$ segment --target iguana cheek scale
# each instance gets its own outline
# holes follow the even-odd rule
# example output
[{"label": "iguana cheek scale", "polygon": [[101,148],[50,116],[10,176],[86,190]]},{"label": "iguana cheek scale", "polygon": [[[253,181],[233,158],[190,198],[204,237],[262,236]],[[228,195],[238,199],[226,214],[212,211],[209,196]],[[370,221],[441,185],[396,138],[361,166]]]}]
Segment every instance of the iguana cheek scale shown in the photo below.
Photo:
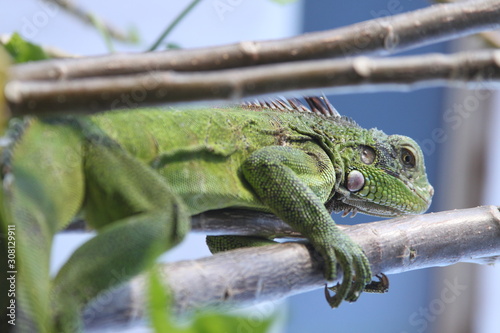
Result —
[{"label": "iguana cheek scale", "polygon": [[[370,265],[361,248],[337,228],[330,215],[331,211],[357,212],[385,216],[420,213],[426,210],[432,197],[432,187],[428,184],[421,150],[413,140],[403,136],[389,136],[375,129],[368,130],[337,114],[326,100],[319,98],[306,98],[309,108],[293,100],[249,104],[239,107],[192,110],[166,110],[144,109],[110,112],[88,117],[26,118],[23,122],[12,125],[10,136],[12,144],[3,150],[1,159],[3,186],[0,196],[0,218],[5,232],[8,225],[16,225],[17,235],[18,304],[22,309],[20,331],[73,331],[78,329],[79,314],[83,306],[98,294],[142,272],[152,265],[157,256],[180,242],[190,227],[189,216],[208,210],[235,207],[272,212],[306,237],[325,260],[325,280],[335,280],[338,263],[342,267],[343,279],[335,296],[327,298],[333,308],[343,300],[354,301],[371,279]],[[98,235],[76,250],[53,280],[49,279],[49,260],[53,235],[81,212],[91,227],[99,231]],[[268,240],[221,236],[206,239],[213,252],[242,246],[267,244]]]}]

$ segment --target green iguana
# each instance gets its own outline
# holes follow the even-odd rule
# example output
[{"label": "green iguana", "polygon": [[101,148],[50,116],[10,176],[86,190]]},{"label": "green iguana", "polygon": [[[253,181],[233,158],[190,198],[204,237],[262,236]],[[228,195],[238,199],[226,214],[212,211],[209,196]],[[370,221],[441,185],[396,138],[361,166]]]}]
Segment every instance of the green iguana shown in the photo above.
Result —
[{"label": "green iguana", "polygon": [[[337,274],[337,263],[342,267],[343,280],[329,303],[334,308],[343,300],[355,301],[372,278],[370,265],[361,248],[337,228],[329,211],[359,212],[381,216],[422,213],[429,207],[433,191],[427,180],[422,153],[418,145],[408,137],[387,134],[375,129],[364,129],[336,112],[326,100],[306,97],[309,108],[294,100],[280,100],[264,103],[250,103],[240,107],[178,110],[141,109],[109,112],[92,116],[61,116],[39,119],[32,117],[12,123],[9,135],[11,141],[1,154],[2,185],[0,215],[4,236],[15,230],[15,267],[5,267],[7,261],[2,258],[2,273],[15,270],[17,318],[16,327],[22,331],[54,332],[78,330],[78,318],[83,306],[96,295],[142,272],[152,265],[157,256],[179,243],[190,229],[190,216],[208,210],[236,207],[272,212],[305,236],[325,260],[325,280],[333,280]],[[90,226],[98,230],[98,235],[79,247],[53,279],[49,279],[49,261],[53,235],[81,212]],[[227,237],[209,239],[213,252],[244,244],[243,238]],[[2,306],[10,301],[2,294]]]}]

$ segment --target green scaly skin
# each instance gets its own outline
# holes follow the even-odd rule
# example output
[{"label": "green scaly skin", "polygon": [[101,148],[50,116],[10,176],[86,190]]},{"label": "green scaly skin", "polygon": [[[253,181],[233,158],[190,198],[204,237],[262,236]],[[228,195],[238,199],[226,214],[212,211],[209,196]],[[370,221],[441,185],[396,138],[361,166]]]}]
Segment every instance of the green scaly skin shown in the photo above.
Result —
[{"label": "green scaly skin", "polygon": [[[354,301],[371,279],[370,265],[362,250],[337,228],[328,210],[357,210],[364,213],[387,216],[425,212],[431,202],[432,188],[427,181],[421,150],[413,140],[402,136],[388,136],[380,131],[363,129],[343,118],[303,112],[236,107],[224,109],[182,110],[134,110],[106,113],[89,117],[30,118],[11,129],[12,144],[2,152],[3,187],[1,192],[0,213],[2,232],[7,234],[7,225],[16,225],[17,308],[24,311],[17,316],[16,328],[20,331],[69,332],[81,329],[78,318],[82,307],[98,294],[142,272],[152,265],[157,256],[179,243],[189,230],[190,216],[208,210],[232,207],[247,208],[273,212],[306,237],[325,259],[325,280],[335,280],[337,263],[341,265],[344,276],[331,305],[336,306],[343,300]],[[49,279],[49,257],[54,234],[81,212],[90,226],[98,230],[98,235],[79,248],[65,264],[54,279]],[[236,238],[209,238],[212,250],[227,249]],[[246,242],[236,241],[237,247]]]}]

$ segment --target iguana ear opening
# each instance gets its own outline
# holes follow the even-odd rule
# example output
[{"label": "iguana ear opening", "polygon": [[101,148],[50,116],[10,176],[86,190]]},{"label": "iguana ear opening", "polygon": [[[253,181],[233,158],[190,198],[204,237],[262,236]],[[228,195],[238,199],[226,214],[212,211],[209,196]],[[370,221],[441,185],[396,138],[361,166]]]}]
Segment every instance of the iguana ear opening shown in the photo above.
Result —
[{"label": "iguana ear opening", "polygon": [[356,192],[362,189],[365,184],[365,178],[363,174],[360,171],[356,170],[352,170],[347,176],[346,188],[351,192]]}]

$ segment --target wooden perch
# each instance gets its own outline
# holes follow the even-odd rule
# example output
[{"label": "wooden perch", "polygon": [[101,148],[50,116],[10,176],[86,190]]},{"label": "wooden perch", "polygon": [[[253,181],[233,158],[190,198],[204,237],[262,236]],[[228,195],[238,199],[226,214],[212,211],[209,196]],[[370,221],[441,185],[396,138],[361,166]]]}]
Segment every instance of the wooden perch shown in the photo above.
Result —
[{"label": "wooden perch", "polygon": [[[267,300],[276,300],[310,290],[324,287],[321,257],[308,246],[300,243],[285,243],[256,248],[234,250],[201,259],[162,264],[161,269],[165,285],[172,291],[175,302],[176,311],[180,313],[207,306],[230,306],[255,303]],[[430,267],[450,265],[459,262],[492,263],[500,259],[500,212],[496,206],[484,206],[476,208],[457,210],[413,216],[408,216],[378,222],[343,227],[346,233],[364,249],[371,264],[374,275],[381,272],[391,274]],[[146,277],[140,276],[118,289],[104,294],[86,308],[84,315],[86,326],[99,326],[109,321],[124,322],[143,317],[147,302],[145,298],[147,294]],[[270,234],[283,232],[283,222],[276,222],[276,232],[269,229]],[[272,225],[277,219],[262,215],[268,225]],[[210,218],[204,217],[204,222],[195,222],[194,227],[208,224]],[[227,222],[222,222],[220,226],[208,227],[210,234]],[[238,221],[231,220],[230,214],[225,217],[233,225],[238,225]],[[318,298],[318,306],[328,306],[325,301]],[[244,233],[248,232],[247,227],[242,227]]]},{"label": "wooden perch", "polygon": [[203,100],[236,100],[249,97],[288,91],[300,91],[305,94],[310,90],[322,88],[327,91],[370,89],[407,90],[412,87],[430,86],[443,84],[463,86],[468,82],[472,88],[498,87],[500,80],[500,51],[486,51],[464,52],[451,55],[434,54],[383,59],[362,57],[346,59],[306,61],[253,67],[196,73],[188,72],[155,72],[111,77],[89,78],[64,81],[10,81],[5,88],[5,96],[13,115],[67,113],[91,113],[99,111],[128,108],[135,108],[148,105]]},{"label": "wooden perch", "polygon": [[47,61],[17,65],[12,69],[11,76],[13,80],[45,80],[117,75],[169,70],[182,71],[202,71],[313,59],[344,57],[363,54],[387,55],[395,52],[457,38],[486,30],[500,29],[500,2],[496,0],[476,0],[465,2],[437,5],[411,12],[367,21],[332,30],[317,32],[279,40],[254,42],[248,41],[235,44],[204,48],[145,53],[108,55],[75,60],[55,61]]}]

